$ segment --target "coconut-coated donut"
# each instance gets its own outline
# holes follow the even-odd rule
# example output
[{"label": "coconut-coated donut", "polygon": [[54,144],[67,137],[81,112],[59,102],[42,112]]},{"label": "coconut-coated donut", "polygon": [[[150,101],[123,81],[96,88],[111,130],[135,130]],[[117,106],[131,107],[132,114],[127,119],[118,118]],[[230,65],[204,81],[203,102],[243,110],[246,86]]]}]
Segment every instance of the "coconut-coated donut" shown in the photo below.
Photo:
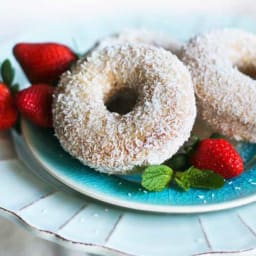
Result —
[{"label": "coconut-coated donut", "polygon": [[[131,44],[109,46],[100,50],[94,51],[88,59],[78,63],[71,71],[67,71],[61,78],[54,94],[53,107],[53,123],[56,135],[64,149],[83,163],[101,172],[112,174],[121,174],[133,172],[137,166],[145,166],[151,164],[160,164],[173,155],[190,135],[196,114],[195,101],[191,76],[184,64],[174,55],[163,49],[150,46]],[[136,103],[131,111],[123,115],[109,111],[104,103],[117,92],[123,89],[128,89],[134,92],[138,97]]]},{"label": "coconut-coated donut", "polygon": [[113,34],[102,39],[97,42],[89,51],[90,52],[91,52],[95,50],[104,48],[110,45],[117,44],[131,43],[142,44],[147,44],[152,45],[157,47],[161,47],[165,49],[170,51],[175,54],[179,54],[178,53],[180,49],[180,44],[174,39],[168,35],[162,32],[154,31],[143,29],[126,29],[117,34]]},{"label": "coconut-coated donut", "polygon": [[256,142],[256,82],[250,75],[256,74],[256,36],[248,32],[235,29],[225,29],[223,30],[215,31],[194,37],[187,43],[181,51],[181,58],[188,66],[191,72],[192,78],[194,84],[197,101],[198,111],[201,118],[214,130],[233,139],[252,142]]}]

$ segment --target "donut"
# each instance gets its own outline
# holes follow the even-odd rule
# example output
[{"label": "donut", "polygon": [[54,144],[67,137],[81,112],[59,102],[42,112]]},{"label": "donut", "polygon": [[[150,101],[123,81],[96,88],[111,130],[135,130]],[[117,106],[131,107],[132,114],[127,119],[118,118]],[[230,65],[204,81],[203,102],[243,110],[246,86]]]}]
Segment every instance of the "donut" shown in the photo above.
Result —
[{"label": "donut", "polygon": [[165,34],[166,33],[160,32],[152,31],[144,29],[127,29],[119,33],[108,36],[97,42],[89,51],[89,53],[90,53],[95,50],[104,48],[110,45],[115,44],[134,43],[147,44],[152,45],[157,47],[161,47],[165,49],[170,51],[175,54],[178,54],[180,47],[179,43],[174,39]]},{"label": "donut", "polygon": [[[185,65],[174,55],[164,49],[146,45],[125,44],[121,45],[113,45],[93,52],[88,59],[78,63],[72,70],[63,74],[55,91],[52,108],[55,133],[63,148],[70,154],[84,164],[93,168],[98,171],[110,174],[126,174],[134,172],[141,166],[145,166],[153,164],[159,164],[170,158],[189,137],[194,121],[196,113],[194,92],[190,74]],[[135,98],[133,107],[126,114],[108,110],[107,102],[120,93],[121,95],[125,92],[131,95]]]},{"label": "donut", "polygon": [[213,130],[238,141],[256,142],[256,83],[255,79],[256,75],[256,35],[236,29],[224,29],[196,36],[189,41],[181,50],[181,59],[188,67],[191,73],[196,95],[198,114]]}]

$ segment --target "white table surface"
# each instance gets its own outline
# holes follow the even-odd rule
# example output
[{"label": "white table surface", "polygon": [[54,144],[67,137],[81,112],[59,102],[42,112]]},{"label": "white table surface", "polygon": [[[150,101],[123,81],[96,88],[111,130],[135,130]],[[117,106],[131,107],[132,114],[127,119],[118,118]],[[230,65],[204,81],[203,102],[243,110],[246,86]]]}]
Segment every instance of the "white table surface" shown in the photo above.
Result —
[{"label": "white table surface", "polygon": [[[114,12],[123,13],[128,11],[139,12],[152,12],[161,10],[161,8],[168,9],[173,13],[187,13],[191,15],[196,12],[223,14],[235,14],[254,17],[256,18],[256,0],[190,0],[168,1],[158,0],[159,1],[132,0],[127,1],[95,0],[91,1],[83,0],[0,0],[0,48],[1,46],[1,40],[5,40],[11,38],[25,29],[27,25],[31,26],[31,24],[38,25],[43,24],[45,20],[52,20],[53,23],[60,23],[64,19],[69,19],[72,23],[86,15],[107,15]],[[64,250],[58,246],[35,237],[8,221],[0,218],[0,256],[10,256],[33,255],[38,256],[45,255],[49,256],[60,255],[80,256],[83,253]],[[15,153],[11,144],[8,138],[8,133],[0,133],[0,159],[8,159],[13,157]],[[249,254],[236,254],[239,255],[251,255]]]}]

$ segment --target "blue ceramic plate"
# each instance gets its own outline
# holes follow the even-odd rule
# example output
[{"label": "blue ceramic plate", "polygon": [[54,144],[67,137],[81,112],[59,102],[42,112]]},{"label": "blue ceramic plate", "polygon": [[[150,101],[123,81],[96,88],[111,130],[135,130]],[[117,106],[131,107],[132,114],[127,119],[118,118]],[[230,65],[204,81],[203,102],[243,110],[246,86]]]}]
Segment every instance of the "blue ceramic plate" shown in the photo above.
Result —
[{"label": "blue ceramic plate", "polygon": [[[58,141],[51,130],[39,128],[26,121],[22,121],[22,131],[26,142],[34,156],[46,170],[62,182],[81,193],[109,203],[139,210],[176,213],[185,213],[211,211],[229,208],[245,204],[256,200],[256,167],[252,165],[248,166],[243,174],[237,178],[227,181],[225,185],[221,189],[215,190],[210,190],[190,189],[187,193],[174,188],[167,188],[161,192],[146,192],[138,183],[126,180],[122,177],[103,174],[96,172],[92,169],[83,165],[77,160],[73,158],[62,149]],[[237,147],[246,164],[256,153],[256,145],[243,143],[238,143]]]},{"label": "blue ceramic plate", "polygon": [[[211,211],[229,208],[249,203],[256,200],[256,168],[252,165],[247,167],[243,175],[226,183],[224,187],[218,190],[198,190],[192,189],[187,192],[180,191],[172,188],[165,189],[164,191],[155,193],[149,193],[143,190],[139,184],[116,176],[110,176],[96,172],[82,164],[63,151],[58,142],[51,131],[38,128],[24,121],[22,125],[24,137],[31,151],[37,160],[43,165],[46,170],[59,180],[70,187],[84,194],[109,203],[130,208],[149,211],[176,213],[186,213]],[[13,39],[13,45],[17,40],[30,41],[57,41],[62,42],[70,46],[79,52],[84,52],[98,39],[114,32],[120,31],[124,28],[147,28],[164,32],[169,34],[181,41],[185,40],[196,33],[214,28],[229,27],[239,27],[251,31],[256,32],[255,21],[239,17],[184,17],[170,16],[169,12],[168,14],[161,13],[161,18],[152,15],[119,17],[103,19],[93,23],[87,23],[69,26],[67,23],[65,27],[38,28],[37,31],[29,31],[21,38]],[[236,146],[243,158],[246,164],[253,156],[256,152],[256,146],[251,144],[240,143]],[[25,79],[21,72],[17,72],[17,79],[22,83]],[[2,49],[8,52],[9,49]]]}]

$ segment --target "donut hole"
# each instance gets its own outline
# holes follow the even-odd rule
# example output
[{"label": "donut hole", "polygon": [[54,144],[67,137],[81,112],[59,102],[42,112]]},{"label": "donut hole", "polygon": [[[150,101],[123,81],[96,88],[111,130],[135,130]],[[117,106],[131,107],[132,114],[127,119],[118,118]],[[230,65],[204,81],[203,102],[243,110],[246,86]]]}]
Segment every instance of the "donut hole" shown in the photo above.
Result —
[{"label": "donut hole", "polygon": [[132,111],[138,99],[138,92],[135,90],[134,89],[125,87],[118,90],[113,93],[110,93],[110,94],[105,101],[105,105],[108,110],[108,111],[117,113],[121,115],[124,115]]},{"label": "donut hole", "polygon": [[256,66],[252,65],[246,65],[240,66],[238,65],[237,67],[238,71],[244,75],[245,75],[251,78],[252,79],[256,80]]}]

